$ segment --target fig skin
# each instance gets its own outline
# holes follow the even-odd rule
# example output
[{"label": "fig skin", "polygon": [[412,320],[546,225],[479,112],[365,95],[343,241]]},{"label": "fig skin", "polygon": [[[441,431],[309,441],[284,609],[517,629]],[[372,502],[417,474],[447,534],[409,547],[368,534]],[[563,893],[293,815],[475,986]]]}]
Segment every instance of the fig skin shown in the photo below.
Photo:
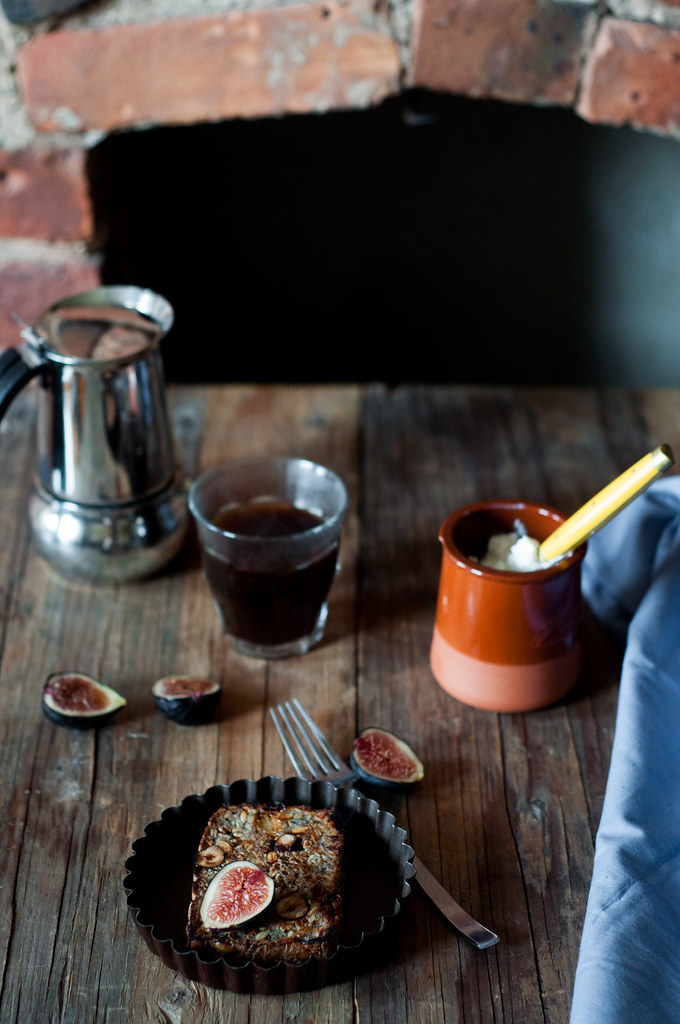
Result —
[{"label": "fig skin", "polygon": [[421,762],[407,743],[387,730],[375,727],[363,729],[354,742],[350,758],[351,766],[361,779],[382,786],[396,789],[409,787],[423,778],[425,772]]},{"label": "fig skin", "polygon": [[49,675],[43,687],[41,705],[43,712],[48,720],[57,725],[77,729],[97,728],[108,723],[111,719],[127,702],[118,692],[91,676],[77,672],[62,672]]},{"label": "fig skin", "polygon": [[152,690],[156,706],[169,719],[179,724],[186,725],[205,724],[213,718],[221,699],[222,686],[212,681],[186,675],[175,675],[162,678],[153,683]]},{"label": "fig skin", "polygon": [[274,895],[274,882],[261,868],[248,861],[234,861],[221,868],[213,878],[207,888],[201,905],[201,919],[207,928],[232,928],[245,923],[258,915],[270,905]]}]

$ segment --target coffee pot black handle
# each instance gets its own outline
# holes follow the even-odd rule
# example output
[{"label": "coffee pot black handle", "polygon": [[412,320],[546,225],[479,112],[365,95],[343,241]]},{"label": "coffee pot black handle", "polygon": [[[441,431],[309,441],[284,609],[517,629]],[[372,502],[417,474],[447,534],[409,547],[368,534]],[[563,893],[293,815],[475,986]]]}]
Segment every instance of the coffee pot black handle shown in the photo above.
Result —
[{"label": "coffee pot black handle", "polygon": [[16,348],[9,348],[0,355],[0,419],[3,417],[12,400],[28,381],[39,373],[42,368],[40,364],[34,365],[27,363]]}]

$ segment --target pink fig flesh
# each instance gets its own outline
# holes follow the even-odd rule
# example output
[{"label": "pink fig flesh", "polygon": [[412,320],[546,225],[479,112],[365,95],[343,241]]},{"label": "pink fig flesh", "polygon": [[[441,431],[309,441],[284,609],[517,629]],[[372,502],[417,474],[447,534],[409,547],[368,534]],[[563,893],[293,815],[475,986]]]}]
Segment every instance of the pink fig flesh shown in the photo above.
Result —
[{"label": "pink fig flesh", "polygon": [[218,871],[209,884],[201,904],[201,917],[205,925],[210,928],[229,928],[242,924],[261,913],[270,904],[274,894],[274,884],[272,879],[256,865],[247,861],[236,861],[226,865]]},{"label": "pink fig flesh", "polygon": [[424,774],[423,765],[406,742],[386,730],[375,728],[367,728],[355,739],[352,752],[352,763],[363,777],[386,784],[396,785],[409,785],[422,779]]}]

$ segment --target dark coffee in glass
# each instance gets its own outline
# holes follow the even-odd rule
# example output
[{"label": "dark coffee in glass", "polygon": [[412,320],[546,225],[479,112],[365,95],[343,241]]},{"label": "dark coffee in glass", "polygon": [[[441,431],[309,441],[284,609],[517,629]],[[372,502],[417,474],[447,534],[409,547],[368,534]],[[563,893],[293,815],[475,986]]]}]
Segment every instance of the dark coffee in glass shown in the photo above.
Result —
[{"label": "dark coffee in glass", "polygon": [[327,598],[336,570],[341,528],[347,502],[346,490],[340,478],[324,467],[302,459],[268,458],[235,462],[205,472],[192,487],[188,503],[198,526],[204,574],[222,621],[227,641],[242,653],[269,658],[305,652],[323,637],[327,612]]},{"label": "dark coffee in glass", "polygon": [[[328,594],[335,572],[338,548],[336,544],[325,552],[298,565],[273,571],[253,571],[235,566],[212,554],[203,553],[203,566],[207,582],[219,607],[226,632],[254,645],[281,645],[308,635],[315,629],[320,610]],[[305,532],[321,525],[324,521],[318,516],[288,503],[276,502],[257,502],[230,508],[215,517],[214,523],[220,530],[245,536],[284,537]]]}]

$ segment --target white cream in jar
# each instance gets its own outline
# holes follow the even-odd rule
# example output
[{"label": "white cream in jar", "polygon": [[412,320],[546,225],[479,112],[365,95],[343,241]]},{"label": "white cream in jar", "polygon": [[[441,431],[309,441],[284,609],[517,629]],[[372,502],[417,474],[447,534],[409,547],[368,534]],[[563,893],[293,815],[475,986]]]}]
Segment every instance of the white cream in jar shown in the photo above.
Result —
[{"label": "white cream in jar", "polygon": [[517,572],[528,572],[542,570],[553,563],[539,558],[540,542],[528,535],[524,526],[518,519],[513,524],[515,528],[512,532],[493,535],[489,539],[486,554],[479,560],[482,565],[491,568]]}]

